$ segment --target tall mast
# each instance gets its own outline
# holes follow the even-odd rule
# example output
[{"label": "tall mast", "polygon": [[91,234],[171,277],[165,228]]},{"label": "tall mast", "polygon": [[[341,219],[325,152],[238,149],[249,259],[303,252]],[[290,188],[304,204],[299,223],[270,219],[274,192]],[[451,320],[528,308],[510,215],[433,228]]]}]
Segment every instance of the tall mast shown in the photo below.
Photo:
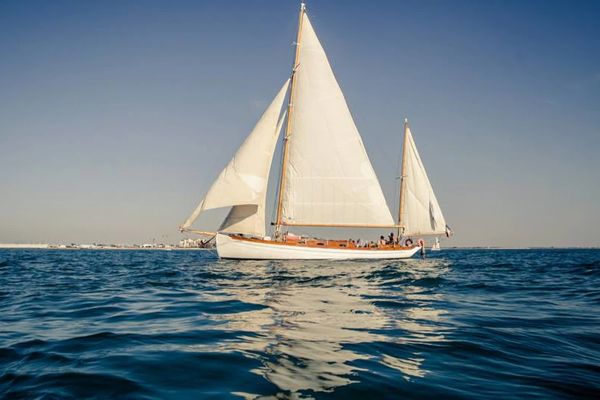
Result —
[{"label": "tall mast", "polygon": [[305,4],[301,3],[299,15],[298,28],[296,42],[296,46],[293,67],[292,65],[291,85],[288,102],[287,111],[287,120],[285,133],[283,141],[283,152],[280,177],[279,182],[279,187],[277,199],[277,207],[275,229],[275,237],[279,236],[280,230],[282,223],[282,214],[283,192],[286,179],[286,167],[288,160],[289,142],[289,138],[292,128],[291,123],[293,115],[293,103],[296,84],[295,75],[296,70],[299,64],[299,55],[302,30],[302,23],[305,12]]},{"label": "tall mast", "polygon": [[397,234],[399,238],[403,233],[405,228],[404,223],[404,206],[405,200],[406,184],[405,180],[406,176],[406,158],[408,142],[408,120],[406,117],[404,120],[404,135],[402,155],[400,185],[399,201],[398,224],[398,230]]}]

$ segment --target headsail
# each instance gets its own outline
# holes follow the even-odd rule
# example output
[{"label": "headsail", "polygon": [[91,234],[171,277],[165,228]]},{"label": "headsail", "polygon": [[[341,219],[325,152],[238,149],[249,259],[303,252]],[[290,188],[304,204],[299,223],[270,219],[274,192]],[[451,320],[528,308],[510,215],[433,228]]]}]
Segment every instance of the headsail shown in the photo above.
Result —
[{"label": "headsail", "polygon": [[405,136],[403,154],[402,189],[404,192],[401,196],[401,207],[400,224],[403,228],[403,236],[445,234],[447,229],[445,220],[418,152],[411,132],[407,122],[405,122]]},{"label": "headsail", "polygon": [[[220,226],[219,231],[235,233],[244,233],[259,236],[265,236],[265,208],[266,182],[265,184],[265,190],[262,194],[262,202],[256,205],[252,204],[242,205],[237,205],[232,208],[226,218]],[[273,147],[270,152],[271,156],[266,167],[267,178],[270,169],[272,158],[275,148],[275,144],[287,112],[284,112],[279,121],[274,133],[274,142]],[[282,107],[280,103],[279,109]]]},{"label": "headsail", "polygon": [[395,225],[382,191],[348,107],[324,51],[306,14],[301,19],[298,63],[295,67],[294,84],[291,101],[289,141],[289,155],[285,169],[282,196],[282,223],[291,225],[295,224],[312,225]]},{"label": "headsail", "polygon": [[261,236],[265,236],[265,201],[269,172],[277,140],[281,126],[278,119],[289,83],[289,79],[283,86],[232,159],[214,182],[203,199],[194,211],[181,227],[182,231],[188,229],[204,210],[233,206],[228,216],[221,226],[220,230]]}]

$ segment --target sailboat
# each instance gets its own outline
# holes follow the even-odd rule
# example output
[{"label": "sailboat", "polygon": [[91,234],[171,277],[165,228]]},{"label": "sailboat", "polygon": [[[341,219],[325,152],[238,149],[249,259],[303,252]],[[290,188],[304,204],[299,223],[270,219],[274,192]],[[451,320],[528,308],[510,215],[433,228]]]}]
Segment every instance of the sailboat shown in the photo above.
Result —
[{"label": "sailboat", "polygon": [[431,248],[431,251],[440,251],[441,249],[440,242],[438,237],[435,237],[435,239],[434,243]]},{"label": "sailboat", "polygon": [[[398,219],[394,221],[360,135],[324,50],[309,19],[305,5],[301,3],[292,72],[234,156],[217,178],[191,215],[180,227],[180,231],[213,235],[220,258],[245,259],[391,259],[412,257],[425,243],[421,240],[414,242],[411,237],[446,234],[446,223],[416,148],[407,119],[404,123],[404,138]],[[387,243],[367,244],[346,240],[332,240],[292,235],[288,230],[295,227],[364,228],[397,229],[396,240]],[[267,235],[265,213],[269,172],[279,135],[284,125],[282,152],[272,237]],[[198,231],[190,227],[205,210],[232,207],[217,232]]]}]

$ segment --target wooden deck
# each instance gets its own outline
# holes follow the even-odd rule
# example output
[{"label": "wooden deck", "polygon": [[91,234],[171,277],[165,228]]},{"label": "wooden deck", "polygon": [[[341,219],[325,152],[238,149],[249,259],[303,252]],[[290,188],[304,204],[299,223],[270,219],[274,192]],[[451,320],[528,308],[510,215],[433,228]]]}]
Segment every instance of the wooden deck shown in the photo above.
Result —
[{"label": "wooden deck", "polygon": [[317,248],[342,249],[351,250],[370,250],[374,251],[385,250],[408,250],[420,246],[416,245],[408,246],[403,246],[399,244],[390,245],[390,244],[381,245],[377,244],[364,247],[357,246],[356,243],[349,240],[335,240],[299,237],[287,237],[283,240],[269,240],[247,237],[235,234],[230,236],[232,239],[258,243],[264,243],[274,245]]}]

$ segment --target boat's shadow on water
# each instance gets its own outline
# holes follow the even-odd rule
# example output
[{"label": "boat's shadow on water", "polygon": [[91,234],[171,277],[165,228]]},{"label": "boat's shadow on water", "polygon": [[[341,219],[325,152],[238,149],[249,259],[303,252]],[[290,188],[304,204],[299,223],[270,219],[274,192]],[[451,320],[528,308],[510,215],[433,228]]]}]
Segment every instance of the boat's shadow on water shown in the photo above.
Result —
[{"label": "boat's shadow on water", "polygon": [[[242,352],[260,361],[261,366],[251,371],[264,377],[284,394],[308,394],[318,392],[326,392],[367,379],[377,379],[378,374],[398,374],[406,380],[426,376],[428,372],[424,364],[425,358],[418,348],[424,344],[442,342],[449,325],[444,323],[446,313],[441,306],[443,298],[432,289],[441,284],[448,265],[446,260],[437,258],[391,261],[219,261],[216,268],[234,269],[243,275],[242,279],[226,285],[226,292],[243,302],[264,305],[263,309],[228,316],[222,328],[233,330],[246,330],[259,333],[249,341],[228,343],[224,345],[228,349]],[[245,392],[248,397],[268,394]],[[381,387],[383,394],[390,388]]]}]

